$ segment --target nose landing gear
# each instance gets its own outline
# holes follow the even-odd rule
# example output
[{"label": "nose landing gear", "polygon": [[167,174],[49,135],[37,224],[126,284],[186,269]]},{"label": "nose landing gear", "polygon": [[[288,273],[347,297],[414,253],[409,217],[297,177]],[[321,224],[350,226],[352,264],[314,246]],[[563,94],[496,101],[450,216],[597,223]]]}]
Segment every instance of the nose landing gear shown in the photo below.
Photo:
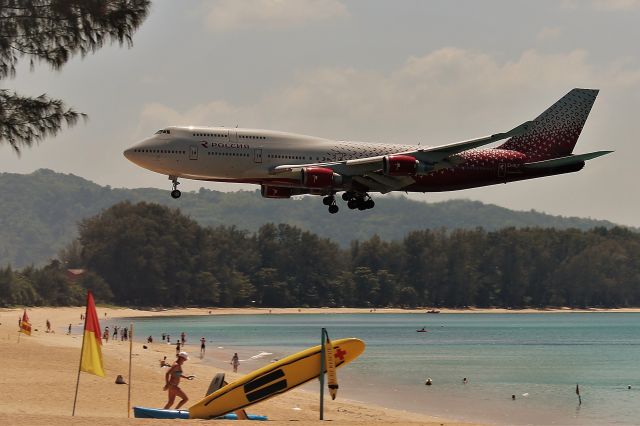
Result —
[{"label": "nose landing gear", "polygon": [[181,191],[178,190],[177,187],[180,183],[178,182],[178,178],[175,176],[169,176],[169,178],[172,182],[172,186],[171,197],[175,199],[179,199],[181,195]]}]

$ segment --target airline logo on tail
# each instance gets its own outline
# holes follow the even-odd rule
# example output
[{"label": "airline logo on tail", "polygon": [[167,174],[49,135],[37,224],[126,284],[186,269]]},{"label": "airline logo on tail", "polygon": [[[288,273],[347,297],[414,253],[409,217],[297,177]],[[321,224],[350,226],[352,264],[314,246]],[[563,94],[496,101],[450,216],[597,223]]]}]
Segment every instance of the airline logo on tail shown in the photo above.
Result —
[{"label": "airline logo on tail", "polygon": [[536,125],[532,131],[525,134],[512,137],[499,147],[501,149],[518,151],[526,154],[529,161],[538,161],[571,155],[597,96],[599,91],[594,89],[573,89],[535,119]]}]

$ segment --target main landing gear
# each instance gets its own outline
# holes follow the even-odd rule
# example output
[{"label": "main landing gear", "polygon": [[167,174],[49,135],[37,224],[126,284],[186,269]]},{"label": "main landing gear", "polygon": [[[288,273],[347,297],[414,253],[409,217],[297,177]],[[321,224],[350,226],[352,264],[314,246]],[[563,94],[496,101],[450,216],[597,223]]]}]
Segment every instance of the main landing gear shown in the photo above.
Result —
[{"label": "main landing gear", "polygon": [[328,208],[329,213],[334,214],[338,212],[339,208],[336,202],[335,195],[332,194],[323,198],[323,204],[329,207]]},{"label": "main landing gear", "polygon": [[169,178],[172,182],[172,186],[171,197],[175,199],[179,199],[181,195],[181,191],[178,190],[177,187],[180,183],[178,182],[178,178],[175,176],[169,176]]},{"label": "main landing gear", "polygon": [[342,194],[343,200],[347,201],[348,208],[353,210],[357,209],[361,211],[373,208],[375,205],[375,203],[371,197],[366,193],[357,193],[349,191]]},{"label": "main landing gear", "polygon": [[[351,209],[357,209],[361,211],[373,208],[376,204],[367,193],[358,193],[351,191],[347,191],[342,194],[342,199],[347,202],[347,206]],[[327,206],[329,213],[334,214],[338,212],[339,208],[336,202],[336,198],[334,194],[331,194],[323,198],[323,204]]]}]

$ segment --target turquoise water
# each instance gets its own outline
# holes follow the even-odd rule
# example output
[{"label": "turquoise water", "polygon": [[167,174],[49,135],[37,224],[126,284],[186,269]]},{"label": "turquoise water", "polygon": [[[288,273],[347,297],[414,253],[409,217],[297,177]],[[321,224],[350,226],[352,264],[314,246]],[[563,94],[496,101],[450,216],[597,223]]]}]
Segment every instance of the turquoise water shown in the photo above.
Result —
[{"label": "turquoise water", "polygon": [[[209,341],[206,361],[219,364],[228,360],[233,352],[238,352],[242,361],[240,372],[248,372],[270,361],[319,343],[321,327],[327,327],[331,338],[358,337],[368,345],[365,353],[351,365],[339,371],[341,396],[384,406],[456,419],[502,424],[640,424],[640,313],[546,313],[542,314],[352,314],[246,315],[134,319],[137,336],[153,335],[157,341],[163,331],[170,333],[174,341],[182,331],[187,333],[190,345],[187,350],[197,352],[197,340],[203,335]],[[576,382],[580,385],[582,405],[577,405]],[[432,378],[434,386],[423,385],[427,377]],[[316,382],[306,385],[307,389],[317,390]],[[415,333],[424,326],[429,333]],[[461,383],[463,376],[468,378],[468,384]]]}]

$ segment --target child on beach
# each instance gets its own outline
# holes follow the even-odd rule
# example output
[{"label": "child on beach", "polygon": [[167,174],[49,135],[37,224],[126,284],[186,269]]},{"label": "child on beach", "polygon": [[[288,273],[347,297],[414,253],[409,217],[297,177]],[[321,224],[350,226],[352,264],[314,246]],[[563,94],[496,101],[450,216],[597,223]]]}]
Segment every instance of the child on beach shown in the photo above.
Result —
[{"label": "child on beach", "polygon": [[160,363],[160,367],[171,367],[171,365],[166,362],[166,360],[167,356],[165,356],[159,361]]},{"label": "child on beach", "polygon": [[191,380],[196,376],[185,376],[182,370],[182,366],[188,359],[188,354],[185,352],[180,352],[175,362],[167,372],[165,378],[166,383],[163,390],[168,391],[168,401],[164,408],[165,409],[169,409],[174,403],[176,396],[180,396],[181,400],[174,409],[178,409],[184,405],[189,399],[179,386],[180,380],[184,376],[187,380]]}]

